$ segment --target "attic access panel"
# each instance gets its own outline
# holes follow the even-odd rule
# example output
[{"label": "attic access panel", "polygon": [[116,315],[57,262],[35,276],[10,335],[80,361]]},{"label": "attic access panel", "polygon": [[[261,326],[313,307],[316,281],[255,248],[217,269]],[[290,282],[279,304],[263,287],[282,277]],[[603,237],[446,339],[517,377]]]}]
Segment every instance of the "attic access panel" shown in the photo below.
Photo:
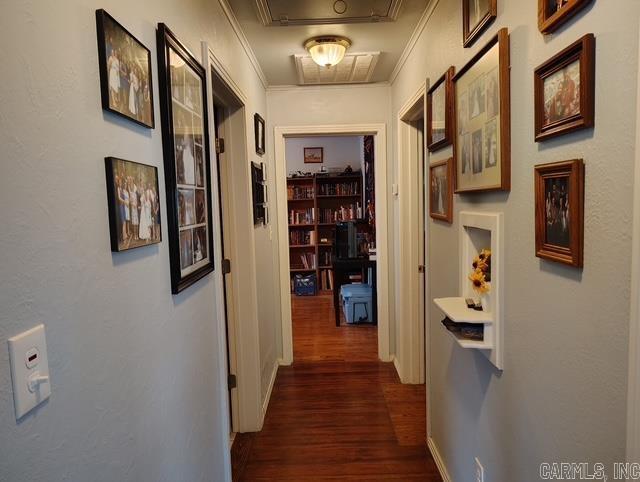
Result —
[{"label": "attic access panel", "polygon": [[299,0],[295,1],[287,0],[255,0],[259,18],[264,26],[309,25],[316,25],[342,23],[357,23],[381,21],[396,21],[402,0]]}]

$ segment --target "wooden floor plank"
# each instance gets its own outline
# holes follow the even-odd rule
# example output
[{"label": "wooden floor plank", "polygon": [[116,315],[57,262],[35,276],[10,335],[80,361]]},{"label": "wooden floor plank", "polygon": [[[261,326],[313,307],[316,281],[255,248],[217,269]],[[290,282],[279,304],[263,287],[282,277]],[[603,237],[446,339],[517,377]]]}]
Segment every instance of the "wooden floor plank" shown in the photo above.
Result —
[{"label": "wooden floor plank", "polygon": [[288,481],[442,481],[426,445],[426,406],[424,385],[401,385],[392,364],[379,362],[377,358],[377,328],[369,326],[334,326],[331,296],[292,298],[294,349],[294,365],[279,368],[263,430],[254,434],[238,434],[232,451],[233,479],[238,482]]}]

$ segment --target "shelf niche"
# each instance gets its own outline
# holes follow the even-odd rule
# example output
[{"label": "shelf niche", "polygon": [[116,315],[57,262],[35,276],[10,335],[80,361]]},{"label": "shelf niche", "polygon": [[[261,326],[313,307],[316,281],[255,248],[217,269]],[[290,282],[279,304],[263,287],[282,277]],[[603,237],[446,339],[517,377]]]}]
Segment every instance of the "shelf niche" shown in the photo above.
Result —
[{"label": "shelf niche", "polygon": [[[503,343],[504,283],[503,279],[504,265],[504,236],[503,213],[461,212],[459,216],[460,256],[460,297],[434,299],[434,303],[441,309],[450,320],[457,323],[479,323],[484,325],[484,340],[468,340],[453,332],[446,330],[462,348],[477,349],[492,362],[499,370],[503,370]],[[473,260],[481,250],[491,247],[491,289],[485,299],[487,305],[482,312],[467,308],[465,298],[477,299],[477,295],[473,290],[468,277],[471,272]]]}]

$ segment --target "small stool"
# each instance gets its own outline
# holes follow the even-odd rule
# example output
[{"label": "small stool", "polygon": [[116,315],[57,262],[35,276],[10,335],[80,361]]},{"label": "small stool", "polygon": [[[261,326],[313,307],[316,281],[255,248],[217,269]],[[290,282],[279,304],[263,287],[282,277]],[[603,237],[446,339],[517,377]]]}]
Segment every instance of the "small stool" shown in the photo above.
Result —
[{"label": "small stool", "polygon": [[366,317],[364,318],[360,318],[356,321],[360,322],[364,320],[369,320],[369,316],[366,302],[354,302],[352,308],[352,318],[355,323],[356,319],[356,306],[359,305],[363,305]]}]

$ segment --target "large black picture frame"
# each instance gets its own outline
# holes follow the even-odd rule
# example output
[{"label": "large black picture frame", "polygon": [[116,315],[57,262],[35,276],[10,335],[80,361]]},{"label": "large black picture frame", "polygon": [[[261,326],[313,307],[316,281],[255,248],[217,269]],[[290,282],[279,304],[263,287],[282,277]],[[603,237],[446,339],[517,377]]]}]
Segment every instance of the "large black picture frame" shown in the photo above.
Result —
[{"label": "large black picture frame", "polygon": [[265,130],[265,121],[258,113],[254,113],[254,127],[255,145],[255,149],[257,154],[262,155],[265,153],[265,137],[266,139]]},{"label": "large black picture frame", "polygon": [[[177,294],[195,283],[214,270],[211,186],[210,174],[211,170],[207,113],[206,72],[193,55],[164,23],[159,23],[157,30],[157,35],[160,102],[167,206],[167,222],[169,239],[170,264],[172,293]],[[179,123],[176,130],[176,119],[182,110],[191,115],[192,121],[191,127],[195,126],[195,120],[200,116],[202,132],[192,134],[194,152],[200,147],[202,151],[203,174],[201,170],[202,188],[198,182],[197,165],[197,155],[195,156],[196,172],[193,190],[197,205],[197,190],[204,190],[206,202],[206,223],[198,227],[195,221],[192,229],[185,220],[184,212],[180,213],[179,198],[179,191],[189,191],[190,187],[178,188],[178,164],[176,144],[176,137],[181,135],[183,140],[189,137]],[[174,95],[173,77],[178,69],[171,70],[171,54],[176,55],[184,64],[184,87],[175,86],[183,91],[185,96],[184,107]],[[195,237],[202,234],[202,228],[206,229],[206,244],[199,243],[200,251],[207,247],[206,259],[195,261],[196,257]],[[182,244],[188,237],[188,230],[191,230],[193,257],[193,265],[184,267],[186,241]],[[200,88],[195,90],[186,83],[187,72],[190,76],[191,81],[200,79]],[[188,88],[194,100],[190,103],[186,100]],[[187,176],[182,173],[182,184],[186,183]],[[201,143],[198,147],[197,138]],[[184,163],[184,149],[182,155]],[[192,217],[197,218],[192,212]],[[193,95],[199,95],[199,99]]]}]

